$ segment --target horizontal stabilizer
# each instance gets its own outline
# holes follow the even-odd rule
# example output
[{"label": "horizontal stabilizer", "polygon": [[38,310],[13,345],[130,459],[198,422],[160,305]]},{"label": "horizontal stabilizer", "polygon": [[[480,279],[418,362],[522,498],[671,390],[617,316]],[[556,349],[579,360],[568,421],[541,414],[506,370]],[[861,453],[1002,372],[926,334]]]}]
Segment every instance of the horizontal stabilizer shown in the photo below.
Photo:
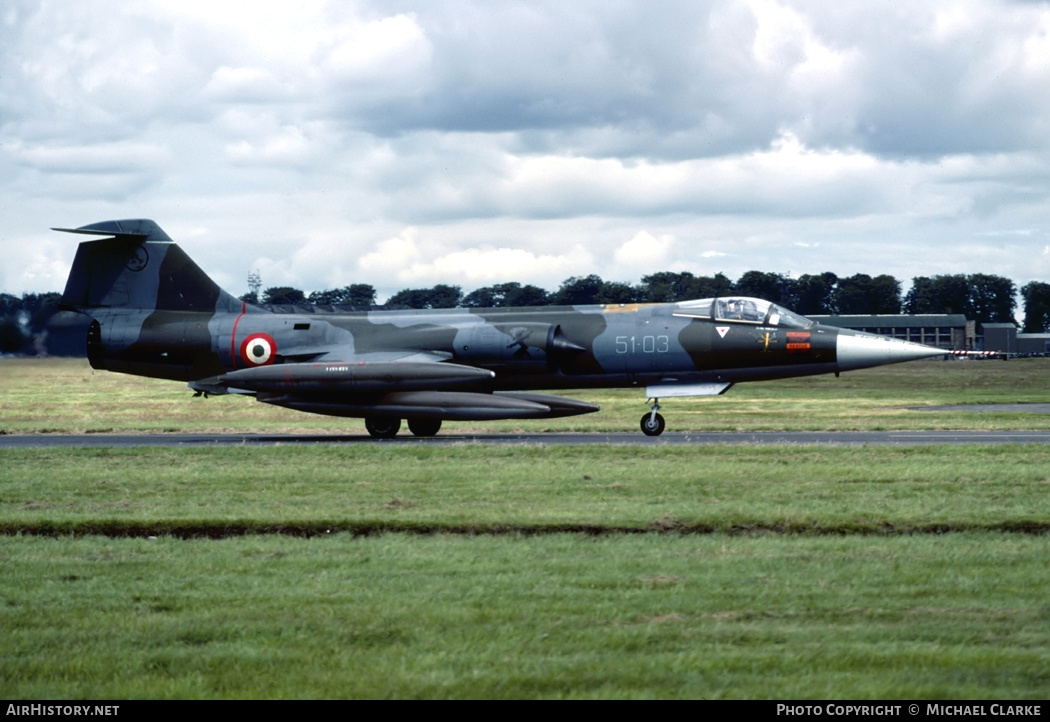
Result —
[{"label": "horizontal stabilizer", "polygon": [[52,230],[69,233],[112,237],[160,242],[172,242],[171,238],[153,221],[148,219],[130,219],[126,220],[115,220],[99,222],[74,229],[62,228],[52,228]]}]

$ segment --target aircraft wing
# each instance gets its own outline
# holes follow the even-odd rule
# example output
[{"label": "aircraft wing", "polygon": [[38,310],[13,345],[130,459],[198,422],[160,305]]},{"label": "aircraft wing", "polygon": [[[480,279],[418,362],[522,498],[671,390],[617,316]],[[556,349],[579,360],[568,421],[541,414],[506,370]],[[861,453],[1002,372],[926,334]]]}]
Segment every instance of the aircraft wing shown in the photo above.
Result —
[{"label": "aircraft wing", "polygon": [[352,356],[350,360],[336,360],[338,349],[290,349],[285,358],[315,356],[315,361],[272,364],[240,369],[190,383],[190,387],[200,393],[213,394],[237,393],[254,394],[259,401],[302,411],[348,417],[386,417],[446,420],[487,420],[521,418],[550,418],[596,412],[598,405],[553,395],[519,392],[493,392],[489,389],[496,373],[489,370],[445,361],[443,354],[424,352],[379,352]]}]

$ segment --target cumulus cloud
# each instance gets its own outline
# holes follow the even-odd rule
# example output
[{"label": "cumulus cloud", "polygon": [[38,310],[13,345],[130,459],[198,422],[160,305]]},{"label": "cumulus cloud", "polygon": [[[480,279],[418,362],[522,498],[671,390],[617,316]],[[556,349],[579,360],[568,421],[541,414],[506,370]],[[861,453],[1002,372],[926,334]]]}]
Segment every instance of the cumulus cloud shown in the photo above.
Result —
[{"label": "cumulus cloud", "polygon": [[332,46],[327,52],[322,62],[336,85],[347,84],[351,87],[374,83],[389,83],[396,79],[410,79],[426,70],[430,63],[432,51],[426,33],[411,15],[399,14],[368,22],[349,24],[343,32],[338,33]]},{"label": "cumulus cloud", "polygon": [[375,251],[365,254],[359,259],[358,264],[362,271],[371,275],[395,275],[401,280],[408,280],[411,276],[411,268],[421,260],[422,256],[416,241],[417,229],[407,228],[398,235],[381,241]]},{"label": "cumulus cloud", "polygon": [[241,285],[254,262],[268,286],[337,287],[344,272],[384,289],[444,282],[470,286],[513,280],[554,287],[567,276],[593,273],[624,282],[663,268],[735,276],[753,268],[785,272],[892,273],[903,279],[932,272],[993,272],[1020,282],[1050,273],[1043,250],[1049,238],[1050,10],[1045,4],[989,0],[911,4],[847,4],[821,0],[726,0],[718,2],[615,3],[398,1],[221,3],[174,0],[51,4],[12,0],[0,10],[0,251],[0,291],[54,290],[55,267],[20,250],[47,247],[67,267],[72,249],[45,245],[49,226],[149,215],[185,243],[216,277]]},{"label": "cumulus cloud", "polygon": [[456,250],[450,249],[439,239],[432,239],[428,242],[420,242],[418,229],[407,228],[397,235],[381,242],[375,250],[364,254],[357,261],[358,276],[367,279],[394,280],[407,286],[434,285],[438,283],[450,283],[473,288],[512,280],[532,282],[538,279],[548,283],[554,279],[563,279],[595,263],[594,255],[580,245],[574,245],[556,253],[539,253],[521,248],[483,246]]},{"label": "cumulus cloud", "polygon": [[674,237],[669,234],[661,234],[658,238],[646,231],[640,231],[614,251],[613,257],[616,263],[627,268],[642,269],[655,267],[662,268],[667,262],[675,241]]}]

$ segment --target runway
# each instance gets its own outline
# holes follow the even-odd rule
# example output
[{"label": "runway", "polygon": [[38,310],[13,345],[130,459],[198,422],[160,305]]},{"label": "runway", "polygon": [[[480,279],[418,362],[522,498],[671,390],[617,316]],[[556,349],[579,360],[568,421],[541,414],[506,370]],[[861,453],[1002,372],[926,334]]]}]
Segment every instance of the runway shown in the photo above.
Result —
[{"label": "runway", "polygon": [[76,435],[54,434],[22,435],[0,435],[0,449],[59,448],[203,447],[236,445],[267,446],[290,444],[344,444],[445,445],[471,443],[497,445],[562,445],[691,446],[722,444],[758,445],[899,446],[915,445],[1012,444],[1050,444],[1050,431],[892,431],[888,432],[742,432],[666,433],[658,437],[649,437],[637,432],[599,433],[473,434],[442,433],[435,437],[423,438],[406,435],[387,440],[377,440],[365,435],[303,435],[281,434],[94,434]]}]

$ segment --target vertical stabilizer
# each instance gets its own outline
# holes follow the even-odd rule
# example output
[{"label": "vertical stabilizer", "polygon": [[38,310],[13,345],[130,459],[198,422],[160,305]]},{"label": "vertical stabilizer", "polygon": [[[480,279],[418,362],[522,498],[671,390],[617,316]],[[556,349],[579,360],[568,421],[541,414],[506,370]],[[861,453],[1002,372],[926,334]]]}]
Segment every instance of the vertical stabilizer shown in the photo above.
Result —
[{"label": "vertical stabilizer", "polygon": [[98,308],[130,308],[146,310],[211,312],[224,310],[240,311],[241,303],[220,289],[170,238],[155,222],[144,219],[99,222],[76,229],[53,229],[66,232],[109,237],[80,243],[62,299],[62,308],[83,312]]}]

